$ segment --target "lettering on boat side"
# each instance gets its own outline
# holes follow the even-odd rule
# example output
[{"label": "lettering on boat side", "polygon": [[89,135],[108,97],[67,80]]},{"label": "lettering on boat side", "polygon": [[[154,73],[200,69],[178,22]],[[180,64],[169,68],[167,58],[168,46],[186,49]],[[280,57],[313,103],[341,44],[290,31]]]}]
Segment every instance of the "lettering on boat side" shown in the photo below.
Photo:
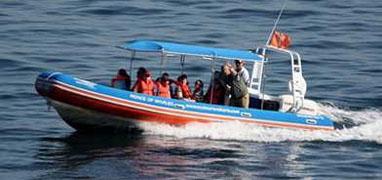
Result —
[{"label": "lettering on boat side", "polygon": [[185,106],[184,105],[176,104],[175,107],[181,109],[185,109]]},{"label": "lettering on boat side", "polygon": [[307,118],[312,119],[317,121],[318,120],[324,120],[325,118],[325,116],[320,115],[316,116],[306,115],[301,114],[297,114],[297,117],[303,118]]},{"label": "lettering on boat side", "polygon": [[244,117],[251,117],[253,115],[251,113],[247,112],[242,112],[240,115]]},{"label": "lettering on boat side", "polygon": [[311,118],[316,119],[316,117],[314,116],[303,114],[296,114],[297,117],[304,118]]},{"label": "lettering on boat side", "polygon": [[198,110],[213,111],[222,113],[226,113],[235,114],[247,117],[251,117],[252,115],[249,113],[245,112],[241,112],[238,110],[231,109],[218,107],[203,106],[195,104],[186,104],[188,103],[182,104],[184,103],[181,104],[170,101],[165,100],[163,99],[159,99],[152,97],[148,97],[135,94],[131,94],[128,96],[132,99],[137,100],[141,102],[147,102],[151,104],[160,105],[180,109],[186,110],[184,109],[193,110]]},{"label": "lettering on boat side", "polygon": [[186,104],[186,107],[189,108],[193,109],[206,110],[220,112],[229,113],[236,114],[240,114],[240,111],[239,110],[235,110],[223,108],[209,107],[205,106],[201,106],[190,104]]},{"label": "lettering on boat side", "polygon": [[133,99],[142,101],[146,101],[146,97],[145,96],[141,96],[133,94],[129,94],[131,95],[129,97]]},{"label": "lettering on boat side", "polygon": [[314,119],[306,119],[305,123],[306,122],[308,124],[317,124],[317,121]]},{"label": "lettering on boat side", "polygon": [[95,83],[88,81],[87,81],[80,79],[74,78],[75,82],[78,84],[84,85],[90,88],[94,89],[96,85]]}]

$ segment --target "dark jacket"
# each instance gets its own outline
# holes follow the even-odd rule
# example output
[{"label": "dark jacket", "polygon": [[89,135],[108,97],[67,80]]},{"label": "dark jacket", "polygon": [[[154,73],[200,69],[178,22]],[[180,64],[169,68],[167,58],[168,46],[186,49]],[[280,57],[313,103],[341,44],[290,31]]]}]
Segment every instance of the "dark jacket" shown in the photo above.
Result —
[{"label": "dark jacket", "polygon": [[231,88],[230,90],[231,98],[241,98],[247,94],[248,94],[248,90],[246,85],[244,79],[237,74],[238,75],[231,75],[227,77],[227,84],[232,87]]}]

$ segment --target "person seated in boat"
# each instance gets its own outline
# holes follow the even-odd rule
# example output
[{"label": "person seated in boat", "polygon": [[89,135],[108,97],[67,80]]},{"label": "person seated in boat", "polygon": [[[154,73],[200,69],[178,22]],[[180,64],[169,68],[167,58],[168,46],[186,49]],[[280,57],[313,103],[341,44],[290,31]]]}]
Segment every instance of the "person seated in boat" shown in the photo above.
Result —
[{"label": "person seated in boat", "polygon": [[202,81],[203,80],[198,79],[200,80],[196,80],[194,86],[193,96],[195,100],[195,101],[199,102],[203,102],[204,98],[203,96],[204,94],[203,89],[204,85]]},{"label": "person seated in boat", "polygon": [[[206,103],[209,103],[223,105],[224,103],[225,89],[221,82],[220,77],[221,79],[221,72],[217,71],[215,71],[214,76],[212,79],[206,94],[204,98]],[[213,83],[212,81],[213,79]]]},{"label": "person seated in boat", "polygon": [[188,85],[187,75],[185,74],[183,74],[179,76],[177,80],[177,98],[180,99],[189,100],[193,100],[194,98],[190,89]]},{"label": "person seated in boat", "polygon": [[136,78],[137,76],[137,80],[144,77],[145,73],[149,71],[145,68],[143,67],[139,67],[141,68],[138,68],[137,74]]},{"label": "person seated in boat", "polygon": [[224,73],[226,77],[226,86],[229,91],[230,98],[229,103],[232,106],[247,108],[249,107],[249,95],[248,90],[243,78],[239,75],[237,71],[229,64],[226,64],[224,68]]},{"label": "person seated in boat", "polygon": [[154,83],[152,80],[150,72],[144,68],[139,68],[138,72],[137,73],[137,80],[132,89],[135,92],[144,94],[149,95],[153,95],[154,91]]},{"label": "person seated in boat", "polygon": [[245,67],[245,62],[241,60],[235,60],[236,71],[241,78],[243,78],[244,81],[247,87],[250,85],[250,79],[248,70]]},{"label": "person seated in boat", "polygon": [[178,98],[178,82],[172,79],[170,79],[170,90],[171,98],[176,99]]},{"label": "person seated in boat", "polygon": [[111,86],[115,88],[127,90],[130,90],[131,82],[130,76],[127,73],[125,69],[121,68],[120,70],[119,68],[117,75],[113,78],[111,82]]},{"label": "person seated in boat", "polygon": [[163,73],[161,77],[157,79],[155,84],[156,86],[156,91],[155,95],[158,96],[167,98],[171,98],[171,93],[170,88],[171,80],[168,73]]}]

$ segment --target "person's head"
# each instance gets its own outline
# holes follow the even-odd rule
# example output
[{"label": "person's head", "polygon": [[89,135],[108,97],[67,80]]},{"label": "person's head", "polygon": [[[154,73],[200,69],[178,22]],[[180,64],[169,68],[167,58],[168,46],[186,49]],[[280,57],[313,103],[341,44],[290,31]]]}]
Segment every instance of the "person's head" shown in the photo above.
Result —
[{"label": "person's head", "polygon": [[183,74],[178,77],[178,82],[183,84],[187,84],[188,83],[187,79],[187,75],[185,74]]},{"label": "person's head", "polygon": [[145,71],[147,72],[144,72],[143,77],[144,80],[151,79],[151,73],[149,71]]},{"label": "person's head", "polygon": [[239,71],[245,66],[245,62],[241,60],[235,60],[235,65],[237,70]]},{"label": "person's head", "polygon": [[142,67],[140,67],[137,72],[137,78],[144,78],[145,74],[148,72],[146,68]]},{"label": "person's head", "polygon": [[200,80],[196,80],[194,85],[195,89],[197,88],[201,88],[202,89],[204,85],[202,81],[199,79]]},{"label": "person's head", "polygon": [[[217,71],[215,71],[214,74],[214,79],[219,79],[221,75],[221,72]],[[222,66],[222,72],[224,68]]]},{"label": "person's head", "polygon": [[169,74],[165,72],[165,73],[162,74],[161,79],[163,81],[168,81],[169,79]]},{"label": "person's head", "polygon": [[123,76],[128,76],[128,75],[125,69],[122,68],[118,70],[118,75]]},{"label": "person's head", "polygon": [[223,66],[223,73],[228,76],[229,75],[231,75],[232,71],[231,69],[233,68],[231,64],[227,63],[226,62]]},{"label": "person's head", "polygon": [[163,83],[169,83],[169,74],[167,73],[163,73],[161,77],[160,76],[160,81]]}]

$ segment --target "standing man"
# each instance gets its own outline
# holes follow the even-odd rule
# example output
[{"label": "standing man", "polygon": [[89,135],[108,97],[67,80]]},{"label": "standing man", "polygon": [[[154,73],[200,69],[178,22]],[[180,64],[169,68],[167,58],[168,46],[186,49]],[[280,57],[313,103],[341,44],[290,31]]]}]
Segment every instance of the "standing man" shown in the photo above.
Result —
[{"label": "standing man", "polygon": [[244,81],[247,87],[250,85],[250,79],[248,70],[245,67],[245,62],[241,60],[235,60],[236,72],[237,70],[238,75],[242,78],[243,78]]},{"label": "standing man", "polygon": [[226,83],[227,89],[229,89],[230,98],[230,102],[229,103],[231,106],[247,108],[249,107],[249,95],[247,87],[245,84],[244,80],[233,67],[229,64],[225,64],[223,70],[224,73],[227,78],[226,79]]}]

